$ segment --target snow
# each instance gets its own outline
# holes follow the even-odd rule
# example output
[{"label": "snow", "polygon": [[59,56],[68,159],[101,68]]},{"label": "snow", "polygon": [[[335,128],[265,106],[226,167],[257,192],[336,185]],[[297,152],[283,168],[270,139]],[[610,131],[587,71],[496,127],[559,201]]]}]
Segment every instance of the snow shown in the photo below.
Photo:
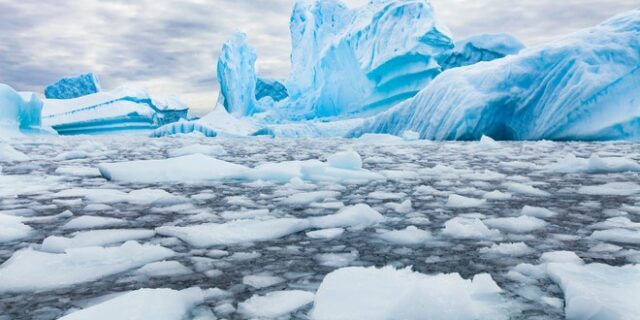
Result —
[{"label": "snow", "polygon": [[192,288],[179,291],[170,289],[141,289],[127,293],[80,311],[74,312],[61,318],[60,320],[88,320],[135,319],[176,320],[184,319],[192,308],[204,301],[203,291],[198,288]]},{"label": "snow", "polygon": [[268,319],[283,317],[313,302],[314,298],[314,294],[310,292],[297,290],[291,290],[289,291],[278,291],[270,292],[263,296],[255,295],[249,299],[239,304],[238,308],[239,312],[249,318]]},{"label": "snow", "polygon": [[125,242],[131,240],[141,240],[151,238],[156,235],[153,230],[135,229],[106,229],[104,230],[94,230],[75,233],[71,238],[56,236],[50,236],[44,239],[41,248],[42,251],[56,253],[63,253],[68,249],[77,248],[94,247]]},{"label": "snow", "polygon": [[636,102],[640,97],[637,87],[640,80],[640,71],[637,67],[640,63],[640,28],[640,9],[634,9],[616,16],[599,25],[523,51],[517,55],[465,67],[452,69],[442,73],[412,99],[404,102],[379,115],[351,133],[353,137],[365,133],[386,133],[399,135],[408,130],[419,132],[422,139],[441,140],[478,140],[484,134],[500,140],[598,140],[637,139],[640,133],[637,129],[639,113]]},{"label": "snow", "polygon": [[371,268],[352,267],[337,270],[326,276],[316,294],[311,318],[316,320],[363,319],[403,319],[407,320],[418,319],[508,319],[508,313],[500,297],[501,290],[488,274],[476,275],[473,280],[465,280],[458,274],[425,275],[406,269],[397,270],[391,267],[386,267],[381,269]]},{"label": "snow", "polygon": [[453,194],[449,196],[446,206],[452,208],[469,208],[478,207],[484,205],[486,202],[486,200],[475,199],[462,196]]},{"label": "snow", "polygon": [[31,234],[32,228],[28,226],[23,223],[25,219],[20,217],[0,213],[0,244],[8,242],[16,241],[27,237]]},{"label": "snow", "polygon": [[0,133],[3,137],[19,135],[19,131],[24,131],[37,130],[41,124],[42,103],[36,94],[29,94],[21,95],[12,88],[7,85],[0,83]]},{"label": "snow", "polygon": [[55,83],[50,85],[45,88],[44,94],[47,99],[72,99],[100,92],[101,90],[99,82],[96,76],[92,73],[88,73],[73,77],[67,77],[60,80]]},{"label": "snow", "polygon": [[544,228],[547,224],[545,221],[534,217],[524,216],[517,217],[509,217],[488,219],[484,221],[485,224],[492,228],[498,229],[505,232],[516,233],[527,233],[535,231]]},{"label": "snow", "polygon": [[572,154],[571,154],[556,163],[545,166],[547,170],[560,173],[599,173],[604,174],[608,173],[629,172],[640,172],[640,164],[632,159],[620,157],[610,157],[602,158],[597,155],[593,155],[590,159],[579,158]]},{"label": "snow", "polygon": [[489,229],[480,219],[474,218],[456,217],[445,222],[445,227],[441,234],[449,237],[459,239],[491,239],[500,237],[500,231],[493,229]]},{"label": "snow", "polygon": [[414,245],[425,244],[432,239],[431,233],[427,231],[422,230],[414,226],[410,226],[405,229],[385,232],[378,236],[383,240],[392,243],[400,245]]},{"label": "snow", "polygon": [[13,254],[11,258],[0,266],[0,292],[25,292],[57,289],[97,280],[104,277],[136,268],[152,262],[168,258],[174,255],[173,251],[159,246],[149,245],[141,245],[135,242],[127,242],[121,246],[109,248],[94,247],[75,249],[70,249],[61,254],[39,252],[32,249],[24,249]]},{"label": "snow", "polygon": [[640,306],[637,302],[640,298],[640,265],[631,265],[620,267],[615,267],[602,264],[595,264],[583,265],[567,263],[552,263],[547,266],[548,275],[562,288],[566,304],[565,311],[567,319],[601,319],[606,320],[635,319],[640,312]]},{"label": "snow", "polygon": [[168,151],[168,155],[173,158],[196,154],[201,154],[209,156],[223,156],[227,154],[227,153],[223,147],[219,145],[209,145],[195,144],[172,150]]}]

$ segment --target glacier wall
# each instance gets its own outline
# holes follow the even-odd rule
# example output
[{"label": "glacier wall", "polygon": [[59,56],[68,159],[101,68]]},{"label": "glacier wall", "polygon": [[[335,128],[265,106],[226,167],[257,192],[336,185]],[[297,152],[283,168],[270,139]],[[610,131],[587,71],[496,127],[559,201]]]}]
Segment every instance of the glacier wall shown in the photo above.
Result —
[{"label": "glacier wall", "polygon": [[55,83],[50,85],[45,88],[45,97],[48,99],[71,99],[80,97],[91,94],[97,93],[101,91],[99,83],[96,76],[92,73],[88,73],[79,76],[63,78]]},{"label": "glacier wall", "polygon": [[20,131],[27,131],[40,129],[41,121],[41,113],[43,104],[36,94],[30,93],[25,93],[21,94],[17,92],[9,86],[4,84],[0,84],[0,139],[4,135],[14,134]]},{"label": "glacier wall", "polygon": [[401,104],[374,118],[350,134],[356,136],[366,133],[389,133],[399,135],[408,130],[419,132],[422,139],[447,140],[478,140],[483,134],[497,139],[518,140],[589,140],[640,139],[640,18],[640,8],[617,16],[595,27],[571,35],[549,44],[525,50],[518,55],[465,67],[452,69],[444,72],[414,98]]},{"label": "glacier wall", "polygon": [[266,97],[269,97],[275,102],[281,101],[289,96],[288,92],[284,84],[277,80],[265,78],[258,78],[256,85],[256,100],[260,100]]},{"label": "glacier wall", "polygon": [[188,106],[175,97],[152,97],[145,89],[128,86],[111,91],[104,91],[72,99],[45,99],[42,114],[43,125],[51,127],[59,133],[64,135],[85,134],[97,134],[115,132],[145,130],[152,130],[164,125],[182,120],[188,119]]}]

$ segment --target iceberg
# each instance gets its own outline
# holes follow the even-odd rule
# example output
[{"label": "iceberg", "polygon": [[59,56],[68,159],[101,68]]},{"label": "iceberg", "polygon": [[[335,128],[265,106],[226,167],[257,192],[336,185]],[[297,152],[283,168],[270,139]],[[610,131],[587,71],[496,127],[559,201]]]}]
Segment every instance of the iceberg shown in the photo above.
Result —
[{"label": "iceberg", "polygon": [[41,124],[41,115],[43,104],[36,94],[32,93],[19,93],[9,86],[4,84],[0,84],[0,136],[5,136],[12,135],[21,131],[29,131],[38,130]]},{"label": "iceberg", "polygon": [[101,91],[99,82],[96,76],[92,72],[74,77],[70,77],[64,78],[46,87],[44,92],[46,99],[71,99],[97,93]]},{"label": "iceberg", "polygon": [[287,89],[284,84],[280,81],[274,79],[262,78],[258,78],[256,85],[255,98],[259,101],[265,98],[269,97],[275,102],[281,101],[289,96]]},{"label": "iceberg", "polygon": [[496,34],[484,34],[472,36],[468,38],[455,43],[455,48],[447,55],[443,55],[439,63],[445,70],[460,67],[471,65],[475,64],[479,62],[496,60],[507,56],[517,54],[525,48],[524,44],[509,34],[501,33]]},{"label": "iceberg", "polygon": [[292,42],[291,67],[291,76],[286,85],[291,97],[276,107],[283,117],[292,120],[323,118],[368,113],[387,108],[400,101],[410,98],[442,71],[437,58],[454,47],[450,33],[446,27],[437,20],[433,8],[428,2],[415,0],[373,1],[359,8],[349,9],[341,1],[298,1],[293,10],[290,29]]},{"label": "iceberg", "polygon": [[640,9],[636,9],[617,16],[595,27],[578,32],[546,45],[527,49],[516,55],[470,66],[448,70],[440,75],[415,97],[377,116],[350,133],[350,136],[359,136],[365,133],[386,133],[399,135],[408,130],[419,132],[422,139],[443,140],[478,140],[484,135],[503,140],[615,140],[640,138],[640,17]]},{"label": "iceberg", "polygon": [[131,86],[124,86],[111,91],[104,91],[72,99],[43,99],[42,121],[44,126],[51,127],[61,135],[88,134],[96,134],[123,131],[152,130],[166,124],[189,118],[187,105],[182,102],[176,97],[153,97],[144,89]]}]

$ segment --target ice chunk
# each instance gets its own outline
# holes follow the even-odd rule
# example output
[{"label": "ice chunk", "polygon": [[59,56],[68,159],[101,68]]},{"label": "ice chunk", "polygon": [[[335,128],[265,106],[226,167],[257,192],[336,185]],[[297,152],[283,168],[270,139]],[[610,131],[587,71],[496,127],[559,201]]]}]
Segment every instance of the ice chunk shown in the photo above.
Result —
[{"label": "ice chunk", "polygon": [[539,218],[550,218],[554,217],[558,214],[557,213],[545,208],[529,206],[525,206],[521,211],[521,215]]},{"label": "ice chunk", "polygon": [[567,319],[573,320],[584,319],[635,319],[640,313],[640,304],[636,303],[640,300],[640,265],[631,265],[620,267],[615,267],[602,264],[595,264],[583,265],[560,263],[552,263],[547,266],[548,275],[563,289],[566,307],[565,311]]},{"label": "ice chunk", "polygon": [[584,262],[576,253],[569,251],[553,251],[551,252],[546,252],[541,256],[540,261],[544,263],[565,263],[580,264],[584,264]]},{"label": "ice chunk", "polygon": [[602,185],[588,186],[584,186],[578,189],[578,193],[589,195],[616,196],[628,196],[640,193],[640,185],[632,182],[614,182]]},{"label": "ice chunk", "polygon": [[128,242],[119,247],[106,248],[94,247],[68,250],[62,254],[47,253],[26,249],[14,253],[12,257],[0,266],[0,292],[22,292],[48,290],[67,287],[73,285],[97,280],[103,277],[119,273],[139,267],[148,263],[172,257],[175,253],[173,251],[160,246],[148,245],[141,245],[135,242]]},{"label": "ice chunk", "polygon": [[174,276],[187,275],[192,273],[192,270],[185,266],[181,263],[177,261],[161,261],[157,262],[150,263],[136,270],[134,274],[152,278],[159,277],[170,277]]},{"label": "ice chunk", "polygon": [[462,196],[453,194],[455,195],[450,195],[447,202],[447,207],[454,208],[469,208],[478,207],[484,205],[486,202],[486,200],[475,199]]},{"label": "ice chunk", "polygon": [[306,234],[309,238],[316,239],[332,239],[336,238],[340,236],[346,231],[342,228],[328,228],[330,229],[325,229],[307,232]]},{"label": "ice chunk", "polygon": [[177,149],[168,151],[168,156],[173,158],[178,157],[196,154],[201,154],[209,156],[223,156],[227,154],[227,153],[223,147],[219,145],[206,145],[197,144],[193,145],[187,146]]},{"label": "ice chunk", "polygon": [[629,172],[640,172],[640,164],[631,159],[620,157],[614,157],[602,158],[597,155],[593,155],[590,159],[577,158],[575,155],[571,154],[558,162],[553,164],[548,165],[544,168],[550,171],[562,173],[606,173]]},{"label": "ice chunk", "polygon": [[31,159],[27,155],[17,150],[7,143],[0,142],[0,162],[21,162],[28,161]]},{"label": "ice chunk", "polygon": [[72,99],[100,92],[101,90],[97,77],[92,72],[74,77],[66,77],[46,87],[44,92],[46,99]]},{"label": "ice chunk", "polygon": [[410,226],[403,230],[390,231],[382,233],[379,237],[385,241],[400,245],[413,245],[424,244],[428,241],[432,239],[431,233],[427,231],[421,230],[414,226]]},{"label": "ice chunk", "polygon": [[25,95],[23,96],[7,85],[0,83],[0,134],[4,137],[16,135],[20,130],[24,131],[37,130],[41,124],[42,103],[36,94]]},{"label": "ice chunk", "polygon": [[505,183],[505,185],[511,192],[524,195],[530,196],[541,197],[545,197],[550,196],[550,193],[544,191],[532,186],[520,183],[511,182],[509,183]]},{"label": "ice chunk", "polygon": [[320,265],[328,267],[337,268],[345,267],[350,265],[359,257],[359,253],[356,251],[352,251],[348,253],[330,253],[318,254],[315,258]]},{"label": "ice chunk", "polygon": [[0,213],[0,244],[3,243],[15,241],[28,237],[32,233],[32,228],[24,224],[23,221],[26,219],[16,216],[8,215]]},{"label": "ice chunk", "polygon": [[442,232],[443,235],[453,238],[462,239],[491,239],[500,237],[500,231],[488,228],[480,219],[457,217],[446,222],[444,230]]},{"label": "ice chunk", "polygon": [[534,217],[524,216],[517,217],[512,217],[498,218],[488,219],[483,222],[490,227],[506,232],[515,233],[526,233],[535,231],[544,228],[547,224],[546,222],[540,219]]},{"label": "ice chunk", "polygon": [[42,251],[57,253],[65,252],[67,249],[102,246],[111,244],[120,243],[132,240],[139,240],[151,238],[156,235],[153,230],[135,229],[106,229],[104,230],[95,230],[75,233],[72,238],[69,238],[57,236],[51,236],[44,239],[41,248]]},{"label": "ice chunk", "polygon": [[320,228],[324,229],[328,228],[347,227],[369,227],[384,221],[385,218],[377,211],[365,204],[359,204],[357,205],[343,208],[335,214],[321,217],[314,217],[309,219],[312,226],[316,228]]},{"label": "ice chunk", "polygon": [[292,195],[282,200],[282,204],[294,205],[298,205],[307,204],[318,201],[322,201],[326,199],[335,198],[341,195],[340,193],[335,191],[318,191],[314,192],[297,193]]},{"label": "ice chunk", "polygon": [[338,152],[328,157],[327,161],[329,165],[335,168],[350,170],[361,170],[363,165],[362,160],[360,156],[357,152],[353,151],[346,151],[342,152]]},{"label": "ice chunk", "polygon": [[265,275],[251,275],[243,277],[242,283],[246,285],[253,287],[253,288],[260,289],[269,287],[285,282],[285,279],[277,276]]},{"label": "ice chunk", "polygon": [[397,270],[391,267],[386,267],[381,269],[353,267],[335,271],[326,276],[316,294],[311,318],[317,320],[332,319],[403,319],[407,320],[418,319],[509,319],[509,314],[500,295],[501,290],[489,275],[478,275],[472,280],[465,280],[458,274],[424,275],[407,269]]},{"label": "ice chunk", "polygon": [[640,135],[638,128],[638,118],[640,114],[637,104],[640,94],[637,88],[640,81],[640,53],[637,39],[640,35],[640,9],[634,9],[616,16],[597,26],[571,34],[554,42],[523,50],[520,54],[466,67],[447,70],[441,74],[412,99],[398,105],[378,116],[350,134],[356,136],[365,133],[379,133],[400,134],[408,129],[419,132],[422,139],[445,140],[478,140],[483,135],[488,135],[500,140],[592,140],[637,139]]},{"label": "ice chunk", "polygon": [[238,311],[242,314],[250,318],[267,319],[272,319],[282,317],[303,307],[313,302],[315,296],[313,293],[299,290],[294,290],[290,291],[278,291],[270,292],[263,296],[256,295],[238,305]]},{"label": "ice chunk", "polygon": [[74,312],[61,318],[60,320],[97,320],[130,319],[179,320],[184,319],[192,308],[204,301],[203,291],[198,288],[193,288],[180,291],[168,289],[141,289],[127,293],[80,311]]},{"label": "ice chunk", "polygon": [[521,242],[517,243],[507,243],[495,244],[491,247],[485,248],[480,249],[479,252],[483,254],[491,254],[505,256],[511,256],[515,257],[529,255],[535,251],[525,243]]},{"label": "ice chunk", "polygon": [[614,228],[612,229],[595,231],[590,237],[591,239],[610,242],[626,244],[640,244],[640,230],[633,230],[618,228]]},{"label": "ice chunk", "polygon": [[512,195],[509,193],[504,193],[500,191],[496,190],[495,191],[489,192],[484,194],[483,197],[484,199],[491,200],[508,200],[512,198]]},{"label": "ice chunk", "polygon": [[285,218],[280,219],[264,220],[241,220],[233,221],[222,224],[206,224],[181,227],[162,227],[155,229],[159,234],[167,236],[177,237],[190,244],[196,247],[206,248],[218,245],[229,245],[272,240],[284,237],[307,229],[310,225],[308,221],[303,219]]},{"label": "ice chunk", "polygon": [[89,167],[67,166],[63,166],[65,167],[60,167],[55,170],[56,175],[61,175],[81,177],[100,177],[101,175],[97,168]]}]

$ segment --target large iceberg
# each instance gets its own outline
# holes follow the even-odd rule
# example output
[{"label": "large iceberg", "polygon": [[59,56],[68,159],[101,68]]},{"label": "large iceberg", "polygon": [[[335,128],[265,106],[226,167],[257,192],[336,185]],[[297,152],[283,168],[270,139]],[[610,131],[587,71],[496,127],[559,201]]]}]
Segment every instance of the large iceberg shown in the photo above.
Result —
[{"label": "large iceberg", "polygon": [[80,97],[91,94],[97,93],[101,91],[97,77],[92,72],[74,77],[70,77],[64,78],[46,87],[44,94],[47,99],[71,99]]},{"label": "large iceberg", "polygon": [[356,136],[366,133],[382,133],[401,134],[408,130],[419,132],[422,139],[449,140],[478,140],[484,135],[499,139],[516,140],[597,140],[640,139],[640,48],[640,9],[636,9],[615,17],[595,27],[573,34],[549,44],[526,50],[515,56],[446,71],[437,78],[413,99],[405,102],[380,115],[350,134]]},{"label": "large iceberg", "polygon": [[9,86],[4,84],[0,84],[0,137],[16,133],[20,131],[28,131],[37,130],[41,124],[41,119],[42,103],[36,94],[30,93],[19,93]]},{"label": "large iceberg", "polygon": [[42,113],[42,119],[43,125],[54,128],[59,134],[71,135],[76,134],[94,134],[118,131],[152,130],[166,124],[188,118],[188,107],[176,97],[153,97],[146,90],[130,86],[124,86],[112,91],[104,91],[72,99],[43,99],[44,105]]},{"label": "large iceberg", "polygon": [[485,34],[475,35],[455,43],[455,48],[445,55],[441,56],[439,63],[444,70],[459,67],[471,65],[484,61],[490,61],[517,54],[525,48],[524,44],[509,34],[499,33],[497,34]]},{"label": "large iceberg", "polygon": [[291,56],[291,77],[286,85],[291,98],[277,108],[287,118],[293,120],[329,117],[368,113],[389,107],[398,102],[413,96],[442,70],[437,58],[454,47],[450,33],[446,27],[437,20],[432,6],[425,0],[372,1],[367,5],[351,10],[338,0],[326,1],[298,1],[293,10],[290,26],[293,50]]}]

